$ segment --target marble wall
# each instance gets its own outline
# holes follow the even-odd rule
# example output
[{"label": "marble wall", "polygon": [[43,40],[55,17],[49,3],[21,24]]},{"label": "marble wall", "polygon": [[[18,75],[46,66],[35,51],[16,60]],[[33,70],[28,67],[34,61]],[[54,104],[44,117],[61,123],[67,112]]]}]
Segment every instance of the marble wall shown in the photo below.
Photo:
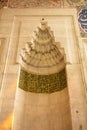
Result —
[{"label": "marble wall", "polygon": [[41,130],[39,129],[45,130],[43,129],[48,130],[48,129],[51,130],[72,130],[71,118],[70,113],[70,107],[69,103],[68,90],[66,88],[61,91],[49,94],[37,94],[23,91],[22,89],[18,88],[17,90],[15,104],[15,108],[16,108],[14,112],[14,121],[13,130],[30,130],[28,129],[37,130]]},{"label": "marble wall", "polygon": [[[40,127],[36,125],[39,120],[41,119],[41,123],[40,128],[42,127],[43,129],[43,120],[49,119],[44,123],[48,125],[49,121],[53,123],[53,126],[47,125],[51,127],[48,129],[56,130],[56,128],[60,129],[66,128],[65,129],[67,130],[67,128],[70,130],[71,128],[71,123],[72,121],[72,130],[86,130],[87,128],[86,123],[87,125],[86,104],[86,78],[87,80],[86,75],[83,70],[87,69],[84,60],[84,58],[86,51],[83,51],[87,48],[85,47],[84,47],[82,43],[86,43],[86,39],[81,39],[80,34],[80,32],[77,19],[77,13],[76,9],[11,9],[7,9],[3,8],[5,9],[0,10],[1,17],[0,22],[0,49],[4,47],[5,50],[2,51],[2,56],[0,59],[0,74],[2,78],[0,76],[0,129],[3,130],[9,130],[13,128],[17,130],[16,128],[21,129],[20,125],[21,124],[22,126],[22,122],[25,118],[24,124],[23,129],[27,128],[28,121],[26,122],[27,119],[30,120],[30,125],[32,129],[33,125],[31,124],[31,120],[26,116],[27,114],[30,116],[34,113],[33,118],[32,116],[32,121],[35,121],[34,128],[40,129],[38,128]],[[18,63],[19,61],[19,57],[21,48],[27,43],[25,42],[30,42],[33,30],[36,28],[39,23],[39,22],[42,17],[44,17],[48,22],[54,32],[57,46],[59,45],[64,49],[66,57],[66,65],[67,79],[67,83],[68,91],[67,89],[63,91],[58,95],[62,95],[66,99],[61,98],[61,102],[58,97],[57,93],[51,96],[50,95],[48,96],[44,95],[40,100],[37,94],[37,99],[36,96],[32,96],[33,94],[28,95],[21,91],[24,91],[22,90],[18,90],[19,72],[20,68]],[[24,98],[30,99],[30,95],[37,108],[35,111],[35,107],[30,100],[28,105],[26,105],[27,110],[31,110],[31,106],[33,108],[30,114],[26,110],[26,114],[22,112],[25,111],[25,105],[26,103],[22,100],[22,96]],[[50,103],[50,112],[49,112],[47,107],[47,110],[43,101]],[[61,113],[65,115],[63,119],[58,110],[59,109],[60,109]],[[39,114],[44,114],[44,119],[42,118],[43,116],[40,118]],[[21,103],[21,107],[18,106],[17,101]],[[52,106],[53,102],[59,105]],[[58,121],[60,125],[58,127],[56,121],[57,120]],[[61,122],[65,122],[62,124],[64,124],[63,128]],[[50,115],[51,111],[52,113],[51,117],[50,119]],[[18,121],[20,124],[19,124],[15,123]],[[43,108],[40,108],[42,104]],[[58,116],[58,118],[56,115],[57,112]],[[65,102],[67,104],[62,104]],[[46,110],[46,114],[45,115],[45,110]],[[21,118],[21,116],[24,117],[24,118]],[[37,115],[39,118],[36,118]],[[63,110],[60,108],[64,108]],[[24,116],[21,114],[25,114]],[[69,124],[70,119],[71,121]],[[54,119],[55,123],[53,121]],[[49,98],[50,100],[47,99]],[[31,103],[30,107],[29,106]],[[14,107],[15,104],[15,109]],[[69,112],[70,109],[70,114]],[[68,123],[67,121],[68,118]]]}]

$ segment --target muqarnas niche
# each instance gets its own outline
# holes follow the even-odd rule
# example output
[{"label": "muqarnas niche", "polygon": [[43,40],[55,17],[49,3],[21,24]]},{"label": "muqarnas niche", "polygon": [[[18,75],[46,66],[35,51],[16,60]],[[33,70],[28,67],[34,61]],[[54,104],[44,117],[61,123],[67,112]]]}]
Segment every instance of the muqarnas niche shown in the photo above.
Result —
[{"label": "muqarnas niche", "polygon": [[52,92],[60,91],[67,87],[66,74],[65,69],[64,69],[58,73],[47,75],[41,75],[33,74],[29,73],[22,69],[21,68],[19,83],[19,88],[23,89],[24,91],[36,93],[54,93]]},{"label": "muqarnas niche", "polygon": [[19,88],[23,89],[24,91],[36,93],[50,93],[63,90],[67,85],[66,80],[65,66],[64,55],[60,50],[60,47],[57,47],[55,42],[55,38],[53,32],[50,27],[49,27],[47,22],[43,19],[42,19],[39,26],[36,29],[33,33],[33,34],[32,38],[31,43],[27,43],[23,49],[20,55],[21,56],[20,61],[21,67],[19,84]]}]

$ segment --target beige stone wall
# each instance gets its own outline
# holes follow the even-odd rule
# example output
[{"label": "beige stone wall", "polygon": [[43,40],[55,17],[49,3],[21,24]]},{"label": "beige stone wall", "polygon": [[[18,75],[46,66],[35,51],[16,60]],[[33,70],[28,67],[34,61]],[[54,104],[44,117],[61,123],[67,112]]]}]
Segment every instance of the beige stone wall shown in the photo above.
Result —
[{"label": "beige stone wall", "polygon": [[[66,61],[67,74],[68,86],[68,90],[70,105],[71,110],[72,128],[74,130],[86,130],[87,128],[86,124],[87,119],[86,112],[86,103],[85,92],[84,88],[87,87],[83,84],[87,81],[86,80],[83,69],[84,68],[86,69],[86,65],[85,67],[83,67],[83,63],[82,48],[84,52],[84,47],[81,46],[82,42],[80,36],[78,24],[77,19],[77,13],[75,9],[45,9],[4,9],[1,11],[0,28],[0,50],[1,55],[0,60],[0,108],[0,130],[9,130],[12,128],[14,120],[12,119],[16,118],[16,115],[13,116],[14,106],[14,101],[16,105],[16,103],[15,98],[19,98],[15,96],[17,91],[17,87],[19,71],[19,65],[18,65],[20,49],[23,47],[26,42],[30,41],[31,37],[33,31],[39,23],[39,22],[42,17],[46,18],[49,24],[54,32],[56,42],[60,42],[60,46],[65,49]],[[63,129],[61,127],[62,125],[61,124],[59,128]],[[14,128],[18,127],[16,124]],[[56,106],[56,108],[58,107],[60,106]],[[84,44],[84,39],[83,42]]]}]

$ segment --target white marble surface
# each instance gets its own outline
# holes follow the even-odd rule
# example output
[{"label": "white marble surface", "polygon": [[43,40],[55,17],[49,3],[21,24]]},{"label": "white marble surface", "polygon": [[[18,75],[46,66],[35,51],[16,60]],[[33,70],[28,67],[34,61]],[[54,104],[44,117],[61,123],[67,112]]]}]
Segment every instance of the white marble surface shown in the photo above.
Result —
[{"label": "white marble surface", "polygon": [[70,112],[69,101],[68,92],[67,88],[59,92],[57,92],[50,94],[37,94],[26,92],[25,92],[19,88],[18,87],[17,91],[15,103],[15,110],[14,115],[15,115],[14,119],[14,123],[13,130],[21,130],[19,129],[27,130],[31,129],[32,130],[41,130],[39,129],[45,130],[63,130],[63,129],[67,130],[71,130],[71,119]]},{"label": "white marble surface", "polygon": [[70,106],[71,110],[72,126],[73,130],[76,129],[74,130],[79,130],[81,129],[86,130],[87,126],[87,115],[86,110],[87,106],[85,98],[86,98],[85,95],[85,91],[84,91],[85,89],[83,85],[82,75],[81,70],[81,66],[80,64],[77,64],[73,65],[68,65],[66,66],[67,74],[68,89],[69,93]]},{"label": "white marble surface", "polygon": [[[25,45],[28,40],[29,42],[32,35],[32,30],[34,30],[38,24],[39,20],[44,16],[48,21],[50,25],[54,31],[56,41],[59,42],[61,47],[64,47],[66,57],[66,61],[68,65],[72,65],[67,68],[67,71],[68,89],[70,108],[71,109],[72,129],[74,130],[78,130],[80,129],[87,130],[86,122],[87,114],[86,116],[87,110],[85,110],[86,106],[86,102],[85,104],[86,99],[83,88],[84,88],[84,84],[82,76],[83,66],[81,70],[77,65],[81,66],[81,64],[84,59],[80,54],[83,54],[84,48],[82,52],[82,50],[80,45],[82,45],[77,19],[77,13],[75,9],[32,9],[2,9],[4,10],[0,10],[0,39],[5,38],[6,40],[6,46],[9,50],[8,53],[4,52],[3,55],[1,62],[5,57],[6,54],[7,56],[6,64],[0,64],[0,88],[2,88],[0,91],[0,130],[10,130],[12,129],[12,125],[14,124],[15,130],[25,130],[29,127],[28,125],[28,121],[23,123],[24,120],[27,120],[28,116],[27,115],[31,116],[31,114],[35,114],[34,115],[29,121],[30,121],[31,130],[35,128],[34,130],[45,127],[47,130],[51,129],[52,130],[56,130],[57,128],[61,128],[61,129],[65,128],[70,128],[69,124],[71,125],[70,123],[67,122],[70,117],[69,113],[61,106],[64,105],[66,109],[67,108],[67,104],[62,104],[63,97],[62,99],[61,97],[61,102],[60,106],[58,103],[54,108],[53,102],[55,104],[60,101],[55,98],[54,97],[58,97],[57,93],[53,98],[53,96],[48,98],[47,97],[36,98],[32,97],[32,100],[35,104],[38,99],[38,105],[40,106],[35,109],[35,106],[32,105],[30,98],[31,98],[31,94],[26,98],[29,98],[29,104],[27,105],[21,103],[24,100],[28,102],[27,99],[22,99],[25,98],[25,94],[23,95],[24,94],[20,91],[22,96],[21,99],[17,95],[16,98],[19,101],[21,105],[20,105],[17,110],[15,107],[15,111],[21,112],[17,114],[13,116],[12,116],[14,112],[14,101],[16,104],[15,96],[17,87],[18,79],[19,74],[18,73],[19,68],[18,65],[20,49]],[[26,109],[31,111],[31,106],[33,109],[30,115],[28,111],[24,113],[21,111],[25,111],[24,106],[25,105]],[[37,126],[36,123],[37,121],[39,125],[39,119],[41,122],[40,126]],[[44,118],[40,117],[39,114],[44,114]],[[35,121],[34,127],[33,125],[32,125],[31,120]],[[80,110],[79,118],[77,112],[78,114],[77,108]],[[60,116],[59,108],[60,110],[64,116]],[[43,120],[45,120],[45,124],[47,125],[43,126]],[[19,124],[15,123],[17,120],[21,123]],[[41,108],[40,105],[45,106],[45,107],[46,108]],[[48,107],[46,105],[48,104],[53,104]],[[62,127],[62,121],[64,122],[63,124],[63,128]],[[40,118],[34,118],[38,116]],[[79,82],[76,82],[76,78],[77,80]],[[49,121],[51,123],[48,125]],[[65,98],[67,103],[67,100],[65,97]],[[59,121],[59,125],[58,123],[57,121]],[[48,127],[49,125],[49,129],[47,129]],[[65,96],[67,97],[66,93]],[[84,77],[84,72],[83,75]],[[75,86],[74,88],[72,87]],[[58,113],[58,118],[57,116]],[[15,122],[14,121],[16,118]],[[55,122],[52,121],[54,120]]]}]

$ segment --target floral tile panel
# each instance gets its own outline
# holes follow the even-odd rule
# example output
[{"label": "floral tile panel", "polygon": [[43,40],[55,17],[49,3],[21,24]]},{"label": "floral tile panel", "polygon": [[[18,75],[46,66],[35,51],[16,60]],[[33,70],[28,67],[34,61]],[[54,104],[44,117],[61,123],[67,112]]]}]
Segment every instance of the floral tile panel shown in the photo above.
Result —
[{"label": "floral tile panel", "polygon": [[87,8],[82,8],[84,9],[80,9],[78,13],[78,20],[80,28],[80,32],[82,37],[87,37]]}]

